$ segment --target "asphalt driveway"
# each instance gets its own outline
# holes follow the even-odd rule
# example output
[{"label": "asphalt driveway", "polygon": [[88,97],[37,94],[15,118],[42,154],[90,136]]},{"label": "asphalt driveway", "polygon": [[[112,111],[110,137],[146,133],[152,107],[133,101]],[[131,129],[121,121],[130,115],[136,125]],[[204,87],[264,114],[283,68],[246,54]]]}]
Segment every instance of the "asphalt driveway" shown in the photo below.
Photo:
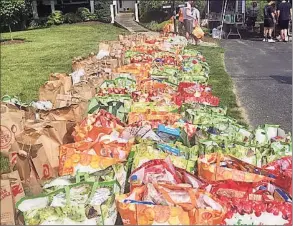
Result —
[{"label": "asphalt driveway", "polygon": [[237,96],[248,117],[249,124],[254,127],[261,124],[278,124],[287,131],[292,131],[292,43],[268,43],[259,41],[237,40],[223,40],[222,45],[225,49],[225,61],[226,69],[232,78],[236,88]]}]

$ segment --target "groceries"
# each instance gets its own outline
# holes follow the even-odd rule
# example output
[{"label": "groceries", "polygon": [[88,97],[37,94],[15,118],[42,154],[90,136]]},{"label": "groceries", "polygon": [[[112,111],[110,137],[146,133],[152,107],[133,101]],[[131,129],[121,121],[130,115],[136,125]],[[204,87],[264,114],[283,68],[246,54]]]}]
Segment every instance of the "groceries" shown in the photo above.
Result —
[{"label": "groceries", "polygon": [[196,49],[187,47],[187,41],[184,37],[168,35],[160,37],[149,37],[145,35],[119,36],[119,41],[100,43],[98,53],[84,58],[76,58],[72,63],[73,73],[69,75],[60,73],[52,74],[48,82],[40,88],[40,99],[30,105],[21,103],[17,98],[4,97],[1,106],[1,119],[7,120],[1,124],[1,152],[8,157],[11,171],[1,175],[1,224],[45,225],[49,224],[72,225],[114,225],[119,213],[124,225],[182,225],[285,224],[292,225],[292,215],[290,211],[292,207],[292,151],[291,136],[276,125],[268,125],[260,126],[253,130],[239,124],[236,119],[227,116],[227,108],[221,105],[221,99],[213,94],[213,87],[209,85],[210,67],[204,56]]}]

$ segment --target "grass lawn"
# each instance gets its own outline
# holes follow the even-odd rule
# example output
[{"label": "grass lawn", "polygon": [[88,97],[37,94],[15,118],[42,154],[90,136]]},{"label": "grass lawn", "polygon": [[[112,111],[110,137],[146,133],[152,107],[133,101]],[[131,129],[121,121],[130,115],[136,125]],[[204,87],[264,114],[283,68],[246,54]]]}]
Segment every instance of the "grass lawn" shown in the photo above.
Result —
[{"label": "grass lawn", "polygon": [[[22,101],[30,101],[38,98],[38,89],[44,82],[48,80],[49,74],[55,72],[71,72],[71,62],[74,57],[79,56],[87,55],[91,52],[97,52],[98,48],[98,42],[105,40],[113,40],[118,38],[118,34],[127,32],[110,24],[92,22],[69,25],[64,25],[43,29],[15,32],[13,34],[13,38],[18,39],[25,39],[26,43],[7,45],[1,46],[1,96],[6,94],[19,96]],[[6,39],[10,38],[10,33],[1,34],[1,39]]]},{"label": "grass lawn", "polygon": [[209,83],[212,87],[213,95],[220,97],[220,105],[227,106],[228,110],[228,115],[238,120],[240,124],[247,125],[247,123],[244,119],[242,115],[241,110],[237,103],[235,94],[233,90],[233,82],[231,78],[225,70],[224,61],[224,49],[220,47],[199,47],[201,46],[195,48],[200,51],[205,57],[210,66],[210,76]]}]

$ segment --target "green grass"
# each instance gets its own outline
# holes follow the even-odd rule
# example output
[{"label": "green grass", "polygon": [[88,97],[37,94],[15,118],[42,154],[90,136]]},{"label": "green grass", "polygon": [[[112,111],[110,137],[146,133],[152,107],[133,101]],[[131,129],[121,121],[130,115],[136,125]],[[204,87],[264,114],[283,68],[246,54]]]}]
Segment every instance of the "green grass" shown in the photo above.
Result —
[{"label": "green grass", "polygon": [[[22,101],[30,101],[38,98],[38,92],[39,88],[44,82],[48,80],[49,74],[55,72],[71,72],[71,62],[74,57],[87,55],[91,52],[98,52],[98,42],[105,40],[114,40],[118,38],[118,34],[127,32],[110,24],[96,23],[82,23],[80,24],[55,26],[50,28],[16,32],[13,33],[13,39],[25,39],[25,43],[19,44],[5,45],[1,46],[1,96],[6,94],[19,96]],[[1,39],[9,39],[10,33],[1,34]]]},{"label": "green grass", "polygon": [[[227,114],[232,117],[238,120],[240,124],[247,126],[247,123],[242,116],[241,110],[237,103],[235,94],[233,90],[233,82],[231,78],[225,70],[224,61],[224,49],[220,47],[194,47],[199,51],[206,57],[206,59],[210,66],[210,76],[209,83],[212,87],[213,95],[220,97],[220,106],[227,106],[228,109]],[[189,48],[194,48],[193,46]]]}]

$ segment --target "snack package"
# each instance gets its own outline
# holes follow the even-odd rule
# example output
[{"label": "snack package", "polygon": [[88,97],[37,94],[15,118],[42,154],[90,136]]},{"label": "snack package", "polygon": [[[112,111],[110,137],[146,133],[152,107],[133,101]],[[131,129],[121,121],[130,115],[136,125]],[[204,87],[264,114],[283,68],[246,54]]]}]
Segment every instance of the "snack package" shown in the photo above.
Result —
[{"label": "snack package", "polygon": [[202,188],[206,185],[203,182],[190,173],[183,169],[174,166],[170,158],[167,157],[165,160],[159,159],[151,160],[143,164],[139,167],[133,171],[129,177],[131,187],[131,191],[135,187],[140,186],[144,184],[155,183],[167,183],[176,185],[181,184],[188,184],[195,188]]},{"label": "snack package", "polygon": [[185,184],[180,185],[156,184],[149,184],[142,187],[136,188],[130,193],[123,195],[116,196],[116,204],[124,225],[125,224],[132,225],[181,225],[193,225],[197,224],[208,225],[213,225],[220,224],[224,219],[226,212],[225,207],[215,198],[208,193],[203,192],[199,192],[192,188],[184,186]]},{"label": "snack package", "polygon": [[[132,124],[143,121],[151,121],[155,122],[155,121],[168,124],[173,124],[181,118],[181,117],[179,114],[166,112],[158,112],[142,113],[130,112],[128,115],[128,124]],[[157,128],[157,125],[156,126]]]},{"label": "snack package", "polygon": [[199,177],[207,181],[229,180],[230,179],[236,181],[250,182],[269,181],[274,181],[275,176],[264,170],[255,166],[251,165],[231,156],[224,155],[217,153],[205,155],[198,159],[198,173]]},{"label": "snack package", "polygon": [[70,175],[75,175],[78,171],[83,172],[92,173],[101,170],[103,170],[110,166],[120,162],[119,159],[98,156],[91,146],[94,145],[90,142],[78,142],[76,143],[68,144],[60,146],[60,153],[59,157],[60,161],[59,168],[59,176]]},{"label": "snack package", "polygon": [[195,163],[194,161],[187,160],[183,158],[171,155],[168,154],[163,152],[156,149],[151,146],[144,144],[140,144],[138,145],[134,145],[130,154],[128,161],[131,166],[131,171],[132,171],[139,167],[146,162],[150,160],[157,159],[165,159],[169,156],[172,162],[176,167],[184,169],[189,172],[193,172],[194,171]]},{"label": "snack package", "polygon": [[232,199],[227,198],[225,201],[228,211],[222,224],[231,225],[236,225],[234,224],[243,225],[277,225],[292,225],[292,216],[291,212],[292,208],[292,203],[286,202],[281,202],[273,201],[269,202],[257,201],[245,200],[236,198]]},{"label": "snack package", "polygon": [[142,139],[151,140],[159,142],[162,142],[162,139],[153,131],[151,126],[149,125],[144,125],[142,126],[133,126],[127,127],[122,131],[121,136],[122,139],[130,140],[135,138],[138,139]]},{"label": "snack package", "polygon": [[73,134],[75,141],[79,141],[86,140],[92,141],[96,140],[99,135],[103,135],[105,134],[109,135],[113,130],[114,129],[119,130],[117,131],[122,130],[125,126],[126,125],[122,122],[116,117],[110,113],[102,109],[100,111],[94,114],[90,114],[79,123],[75,128],[75,130]]},{"label": "snack package", "polygon": [[98,183],[86,182],[74,184],[55,191],[51,193],[38,196],[32,198],[28,197],[21,199],[17,204],[17,209],[23,213],[25,225],[42,225],[55,224],[68,225],[72,224],[87,225],[114,225],[117,217],[117,212],[115,208],[115,200],[114,193],[119,192],[116,181],[107,181]]},{"label": "snack package", "polygon": [[130,108],[131,102],[130,96],[126,95],[110,95],[112,96],[95,97],[89,100],[88,112],[89,114],[93,114],[100,110],[103,110],[108,112],[114,115],[122,121],[126,122],[127,113],[130,112]]}]

